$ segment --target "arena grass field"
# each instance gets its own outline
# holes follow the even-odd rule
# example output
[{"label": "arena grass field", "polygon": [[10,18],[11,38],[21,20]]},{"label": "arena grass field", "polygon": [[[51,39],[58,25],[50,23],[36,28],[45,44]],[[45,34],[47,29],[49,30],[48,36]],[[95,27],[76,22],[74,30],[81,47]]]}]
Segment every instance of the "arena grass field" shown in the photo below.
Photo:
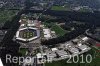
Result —
[{"label": "arena grass field", "polygon": [[26,39],[28,39],[34,37],[36,34],[35,35],[36,31],[35,30],[28,29],[20,31],[20,37]]},{"label": "arena grass field", "polygon": [[27,32],[24,32],[23,34],[23,38],[24,38],[28,39],[33,37],[34,36],[34,32],[29,32],[31,31]]}]

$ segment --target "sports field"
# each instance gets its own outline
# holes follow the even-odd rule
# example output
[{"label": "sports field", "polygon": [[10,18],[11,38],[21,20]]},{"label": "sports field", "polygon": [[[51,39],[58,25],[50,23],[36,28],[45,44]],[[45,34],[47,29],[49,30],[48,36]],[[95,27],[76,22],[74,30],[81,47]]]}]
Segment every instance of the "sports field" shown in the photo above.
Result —
[{"label": "sports field", "polygon": [[23,34],[23,38],[24,38],[28,39],[33,37],[34,35],[34,33],[30,31],[25,32]]},{"label": "sports field", "polygon": [[34,30],[29,29],[25,29],[25,30],[20,31],[20,37],[26,39],[28,39],[34,37],[36,35],[36,31]]}]

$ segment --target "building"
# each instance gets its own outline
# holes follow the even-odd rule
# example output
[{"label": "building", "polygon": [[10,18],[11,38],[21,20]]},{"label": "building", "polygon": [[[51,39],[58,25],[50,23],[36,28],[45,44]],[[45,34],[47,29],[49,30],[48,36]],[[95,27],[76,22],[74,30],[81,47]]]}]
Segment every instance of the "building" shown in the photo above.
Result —
[{"label": "building", "polygon": [[52,52],[48,51],[50,52],[46,52],[47,58],[47,62],[52,62],[55,57],[57,56],[55,52]]},{"label": "building", "polygon": [[83,37],[82,40],[84,41],[86,41],[90,38],[86,37]]},{"label": "building", "polygon": [[22,28],[17,31],[16,36],[16,40],[25,41],[25,42],[34,40],[39,37],[40,37],[40,32],[37,28],[29,27],[25,27],[27,28]]},{"label": "building", "polygon": [[39,53],[37,54],[36,55],[37,59],[37,63],[40,64],[42,64],[46,62],[46,56],[45,58],[46,54],[45,53],[41,54],[43,53]]},{"label": "building", "polygon": [[79,50],[77,48],[73,47],[74,48],[70,48],[69,51],[74,54],[78,54],[79,52]]},{"label": "building", "polygon": [[[21,25],[20,25],[19,29],[16,33],[16,37],[15,35],[16,40],[24,42],[29,42],[36,39],[40,37],[40,28],[39,30],[40,25],[40,21],[36,20],[32,20],[25,18],[21,18],[23,19],[19,19],[21,20],[19,21]],[[24,17],[23,14],[22,16]]]},{"label": "building", "polygon": [[62,50],[59,50],[55,52],[59,55],[59,56],[63,58],[68,56],[68,53],[66,51]]},{"label": "building", "polygon": [[59,49],[55,48],[50,49],[53,51],[57,51]]},{"label": "building", "polygon": [[91,48],[86,45],[79,45],[81,46],[77,47],[83,51],[89,50]]},{"label": "building", "polygon": [[51,30],[49,29],[43,29],[44,37],[46,39],[50,39],[52,37],[51,34]]}]

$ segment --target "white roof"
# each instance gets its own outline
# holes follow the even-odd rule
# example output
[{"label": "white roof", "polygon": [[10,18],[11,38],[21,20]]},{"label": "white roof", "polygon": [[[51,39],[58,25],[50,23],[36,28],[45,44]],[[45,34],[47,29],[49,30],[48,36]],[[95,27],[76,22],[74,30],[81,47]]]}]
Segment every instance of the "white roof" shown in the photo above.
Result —
[{"label": "white roof", "polygon": [[76,48],[72,48],[68,51],[71,51],[73,53],[79,53],[78,49]]},{"label": "white roof", "polygon": [[44,55],[46,55],[46,53],[39,53],[35,55],[38,57],[36,58],[43,58]]},{"label": "white roof", "polygon": [[38,53],[37,56],[37,58],[42,58],[42,54],[40,53]]},{"label": "white roof", "polygon": [[87,45],[81,45],[79,48],[84,51],[85,50],[89,48]]},{"label": "white roof", "polygon": [[46,34],[50,33],[50,29],[43,29],[44,33],[45,34]]},{"label": "white roof", "polygon": [[50,29],[43,29],[45,39],[46,38],[50,38],[51,36]]},{"label": "white roof", "polygon": [[55,52],[51,52],[49,53],[50,52],[46,53],[47,57],[51,57],[52,58],[56,57],[56,56]]},{"label": "white roof", "polygon": [[72,40],[75,42],[78,42],[80,40],[77,38]]},{"label": "white roof", "polygon": [[81,46],[83,44],[79,43],[78,46]]},{"label": "white roof", "polygon": [[3,64],[0,58],[0,66],[3,66]]},{"label": "white roof", "polygon": [[49,34],[44,35],[45,38],[50,38],[52,36]]},{"label": "white roof", "polygon": [[51,33],[55,33],[55,31],[51,31]]},{"label": "white roof", "polygon": [[59,50],[57,51],[56,51],[59,56],[67,56],[69,54],[65,51],[63,50]]},{"label": "white roof", "polygon": [[52,52],[53,51],[59,50],[56,48],[52,48]]},{"label": "white roof", "polygon": [[21,24],[21,26],[25,26],[25,24]]},{"label": "white roof", "polygon": [[22,20],[19,20],[20,23]]},{"label": "white roof", "polygon": [[28,26],[35,26],[35,24],[28,24]]},{"label": "white roof", "polygon": [[84,37],[84,38],[81,39],[85,41],[88,40],[88,37]]}]

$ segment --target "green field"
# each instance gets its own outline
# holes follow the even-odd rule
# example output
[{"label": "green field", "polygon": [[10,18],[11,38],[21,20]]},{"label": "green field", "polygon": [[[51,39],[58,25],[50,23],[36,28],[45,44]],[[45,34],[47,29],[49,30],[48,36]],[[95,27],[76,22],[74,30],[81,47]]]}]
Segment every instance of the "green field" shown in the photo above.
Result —
[{"label": "green field", "polygon": [[51,28],[51,30],[55,31],[58,36],[62,36],[67,33],[67,31],[63,29],[58,25],[54,24]]},{"label": "green field", "polygon": [[23,55],[23,56],[26,54],[26,50],[27,51],[29,50],[25,48],[20,48],[20,49],[19,53]]},{"label": "green field", "polygon": [[58,36],[62,36],[68,32],[69,31],[67,31],[63,29],[58,25],[55,23],[48,23],[44,22],[45,27],[49,27],[53,32],[54,30],[57,35]]},{"label": "green field", "polygon": [[34,35],[34,33],[32,32],[24,32],[23,34],[23,38],[24,38],[28,39],[33,37]]},{"label": "green field", "polygon": [[56,10],[61,11],[59,10],[68,11],[71,9],[68,7],[58,6],[54,6],[50,9],[52,10]]},{"label": "green field", "polygon": [[83,8],[82,8],[78,11],[83,12],[91,12],[91,10]]}]

